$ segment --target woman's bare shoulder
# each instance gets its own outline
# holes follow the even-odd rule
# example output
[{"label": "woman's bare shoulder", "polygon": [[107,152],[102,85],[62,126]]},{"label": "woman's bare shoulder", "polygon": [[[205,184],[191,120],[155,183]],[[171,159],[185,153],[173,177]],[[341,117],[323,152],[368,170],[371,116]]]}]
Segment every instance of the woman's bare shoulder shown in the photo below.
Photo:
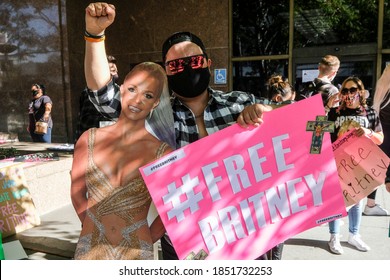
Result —
[{"label": "woman's bare shoulder", "polygon": [[144,138],[141,142],[142,142],[141,146],[143,146],[145,150],[147,150],[149,154],[150,155],[154,157],[158,154],[159,154],[159,156],[167,154],[173,151],[173,149],[166,143],[156,138],[152,135],[148,135],[150,136]]}]

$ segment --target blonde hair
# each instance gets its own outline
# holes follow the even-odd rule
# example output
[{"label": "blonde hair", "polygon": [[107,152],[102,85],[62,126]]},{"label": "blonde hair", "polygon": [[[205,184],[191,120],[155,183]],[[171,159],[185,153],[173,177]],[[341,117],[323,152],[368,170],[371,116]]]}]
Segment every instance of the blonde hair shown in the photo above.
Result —
[{"label": "blonde hair", "polygon": [[373,108],[377,111],[375,112],[379,113],[381,109],[387,106],[390,102],[390,98],[388,98],[387,102],[384,104],[381,103],[387,98],[390,93],[390,65],[387,65],[378,81],[377,81],[375,93],[373,103]]},{"label": "blonde hair", "polygon": [[338,57],[331,55],[325,55],[321,60],[319,64],[319,70],[322,75],[328,75],[332,73],[333,72],[338,70],[340,66],[340,61],[338,58]]},{"label": "blonde hair", "polygon": [[159,92],[160,90],[159,102],[158,106],[152,111],[150,117],[146,119],[145,126],[149,133],[150,133],[160,140],[167,143],[169,145],[174,149],[176,148],[176,141],[174,125],[173,112],[171,105],[167,77],[165,71],[159,64],[152,62],[145,62],[138,64],[126,75],[125,80],[130,77],[135,73],[140,71],[144,71],[150,74],[156,78],[160,83]]}]

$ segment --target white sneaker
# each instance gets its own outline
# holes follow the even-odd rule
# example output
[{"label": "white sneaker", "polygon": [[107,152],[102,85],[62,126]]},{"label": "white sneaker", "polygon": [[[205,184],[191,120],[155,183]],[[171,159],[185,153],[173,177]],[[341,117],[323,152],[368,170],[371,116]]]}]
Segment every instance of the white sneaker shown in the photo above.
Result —
[{"label": "white sneaker", "polygon": [[341,246],[340,241],[340,237],[342,237],[338,234],[331,234],[331,237],[329,243],[328,241],[329,248],[332,253],[340,255],[344,253],[343,248]]},{"label": "white sneaker", "polygon": [[364,210],[363,213],[364,215],[369,216],[386,216],[388,215],[388,211],[380,206],[381,205],[377,204],[374,207],[370,207],[366,205]]},{"label": "white sneaker", "polygon": [[371,248],[366,244],[362,241],[359,234],[354,235],[352,234],[349,235],[348,243],[353,246],[357,248],[359,250],[365,252],[370,250]]}]

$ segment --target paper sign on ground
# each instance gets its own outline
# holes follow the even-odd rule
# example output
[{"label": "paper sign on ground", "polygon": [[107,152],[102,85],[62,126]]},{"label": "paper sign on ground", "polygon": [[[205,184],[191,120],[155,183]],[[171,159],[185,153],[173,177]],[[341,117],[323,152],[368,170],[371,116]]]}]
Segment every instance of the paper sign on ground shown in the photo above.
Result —
[{"label": "paper sign on ground", "polygon": [[40,224],[40,218],[37,212],[30,193],[28,189],[23,169],[22,164],[14,164],[0,168],[0,230],[2,233],[3,238],[28,229]]}]

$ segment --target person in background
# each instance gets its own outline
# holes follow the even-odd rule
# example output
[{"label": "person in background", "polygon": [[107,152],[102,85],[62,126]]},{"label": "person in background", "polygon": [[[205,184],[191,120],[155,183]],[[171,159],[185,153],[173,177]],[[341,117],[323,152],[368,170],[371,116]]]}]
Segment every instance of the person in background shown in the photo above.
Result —
[{"label": "person in background", "polygon": [[[340,94],[334,95],[330,98],[327,104],[327,108],[330,108],[328,114],[328,121],[335,121],[335,130],[331,135],[332,142],[336,141],[340,130],[347,121],[353,120],[360,125],[355,128],[357,136],[366,136],[372,140],[375,144],[380,145],[383,141],[383,133],[379,117],[375,110],[371,107],[367,106],[366,102],[364,85],[360,79],[356,77],[348,77],[343,83],[340,90]],[[360,251],[369,251],[370,247],[362,240],[359,231],[361,222],[363,199],[351,207],[348,211],[349,229],[349,234],[348,243],[355,247]],[[343,249],[340,243],[340,221],[342,220],[338,219],[333,221],[329,222],[330,241],[328,243],[331,252],[338,254],[343,254]],[[337,107],[332,107],[339,102],[341,104]]]},{"label": "person in background", "polygon": [[[340,61],[336,56],[330,55],[326,55],[320,60],[318,68],[319,74],[313,81],[304,83],[303,88],[299,91],[299,95],[297,96],[297,100],[300,100],[304,98],[308,98],[316,94],[321,94],[324,106],[328,103],[327,102],[331,96],[338,93],[339,89],[334,85],[332,83],[338,72],[340,65]],[[335,106],[339,106],[336,103]]]},{"label": "person in background", "polygon": [[[163,236],[165,229],[159,217],[149,226],[147,222],[147,218],[152,199],[139,171],[140,167],[172,151],[168,144],[162,139],[158,139],[146,130],[146,120],[160,124],[164,130],[171,131],[171,138],[174,139],[173,116],[169,102],[169,95],[166,76],[162,67],[156,63],[146,62],[138,65],[126,76],[123,84],[120,88],[121,99],[123,105],[119,118],[115,124],[100,128],[92,128],[83,133],[76,145],[71,173],[71,194],[72,202],[82,224],[82,229],[75,253],[75,259],[101,260],[116,259],[134,260],[139,259],[153,259],[153,244]],[[167,127],[162,122],[159,114],[157,119],[152,116],[158,110],[162,112],[171,126]]]},{"label": "person in background", "polygon": [[[331,96],[339,93],[339,89],[332,83],[338,72],[340,65],[340,61],[337,56],[331,55],[326,55],[320,60],[318,69],[319,71],[318,77],[314,79],[314,82],[317,86],[317,90],[322,96],[323,101],[324,105],[325,105]],[[336,107],[339,104],[335,104]]]},{"label": "person in background", "polygon": [[271,103],[282,104],[287,104],[291,103],[295,100],[296,94],[295,90],[294,89],[287,79],[284,79],[281,75],[277,75],[275,74],[270,77],[267,82],[268,92],[268,98],[273,102]]},{"label": "person in background", "polygon": [[111,76],[114,81],[118,81],[119,77],[118,71],[116,63],[117,63],[117,61],[115,57],[111,55],[107,55],[107,59],[109,66]]},{"label": "person in background", "polygon": [[[31,87],[32,98],[29,104],[28,108],[29,120],[29,124],[27,130],[30,134],[33,142],[51,143],[52,129],[53,125],[53,121],[51,116],[52,106],[52,101],[50,97],[46,94],[44,85],[35,83]],[[47,132],[43,134],[39,134],[35,133],[35,126],[38,121],[43,122],[47,124]]]},{"label": "person in background", "polygon": [[[378,81],[377,81],[373,104],[374,109],[378,112],[382,126],[384,135],[384,140],[380,147],[386,154],[386,155],[390,157],[390,65],[387,65]],[[386,190],[390,193],[390,165],[387,170],[385,182]],[[385,212],[388,216],[388,211],[382,208]],[[379,213],[384,214],[382,211]],[[375,205],[375,198],[374,203]]]},{"label": "person in background", "polygon": [[[113,118],[100,112],[95,107],[88,97],[88,90],[86,87],[82,92],[80,96],[79,103],[79,111],[77,127],[75,135],[75,144],[81,135],[81,134],[90,128],[95,127],[102,127],[113,124],[117,118]],[[110,73],[114,81],[117,81],[119,77],[117,68],[116,64],[117,62],[115,57],[111,55],[107,55],[107,59],[109,66]]]},{"label": "person in background", "polygon": [[[271,106],[264,105],[253,95],[243,92],[234,91],[226,93],[212,89],[209,85],[211,75],[210,71],[211,61],[207,54],[203,42],[195,35],[189,32],[179,32],[172,34],[162,45],[162,55],[169,86],[173,92],[171,101],[175,123],[176,141],[172,148],[179,148],[191,143],[238,122],[243,128],[252,125],[259,126],[262,122],[263,113],[272,110]],[[119,111],[120,98],[116,93],[114,84],[107,70],[107,61],[103,58],[105,54],[104,33],[106,28],[112,24],[115,18],[115,7],[110,4],[101,2],[90,4],[86,9],[86,31],[90,39],[86,41],[85,73],[90,96],[96,106],[100,106],[102,112],[109,114],[117,115]],[[161,240],[163,259],[179,259],[167,234]],[[281,253],[276,246],[271,254],[276,258],[281,258]],[[268,255],[264,254],[259,259],[268,259]]]}]

